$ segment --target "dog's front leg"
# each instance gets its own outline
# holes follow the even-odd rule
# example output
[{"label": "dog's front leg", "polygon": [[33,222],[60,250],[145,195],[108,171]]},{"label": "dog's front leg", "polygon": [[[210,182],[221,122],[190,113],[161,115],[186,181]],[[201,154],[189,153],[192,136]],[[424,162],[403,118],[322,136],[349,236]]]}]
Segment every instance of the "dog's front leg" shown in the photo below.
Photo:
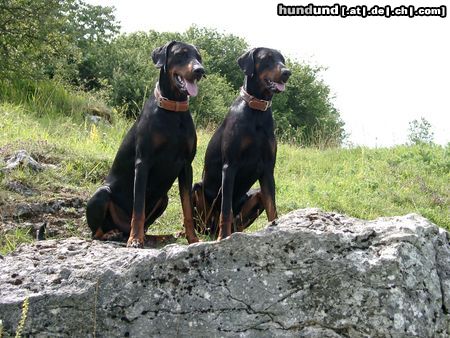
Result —
[{"label": "dog's front leg", "polygon": [[181,202],[183,213],[183,222],[187,239],[189,244],[194,243],[199,241],[199,240],[195,233],[194,226],[193,214],[192,193],[192,185],[193,179],[192,168],[191,164],[186,164],[182,170],[178,178],[179,186],[179,190]]},{"label": "dog's front leg", "polygon": [[228,237],[231,233],[232,224],[233,218],[232,201],[236,171],[235,167],[224,163],[222,170],[222,198],[221,211],[219,223],[219,233],[218,240]]},{"label": "dog's front leg", "polygon": [[133,209],[131,224],[130,235],[127,244],[128,247],[143,248],[144,242],[144,233],[145,211],[145,195],[147,186],[147,182],[149,170],[149,163],[138,156],[135,162],[134,190]]},{"label": "dog's front leg", "polygon": [[259,181],[261,187],[262,199],[263,205],[266,211],[266,214],[269,222],[273,221],[277,218],[277,214],[275,200],[275,184],[273,172],[273,167],[271,166],[265,169],[263,174]]}]

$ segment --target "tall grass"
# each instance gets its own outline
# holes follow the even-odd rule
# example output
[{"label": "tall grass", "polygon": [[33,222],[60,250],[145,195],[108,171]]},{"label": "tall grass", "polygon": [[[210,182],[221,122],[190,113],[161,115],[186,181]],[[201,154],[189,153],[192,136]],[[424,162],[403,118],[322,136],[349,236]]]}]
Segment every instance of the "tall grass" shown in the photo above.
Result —
[{"label": "tall grass", "polygon": [[[114,126],[107,124],[94,125],[85,120],[71,118],[64,116],[57,116],[53,118],[49,116],[38,117],[34,114],[27,112],[23,108],[8,104],[2,104],[0,108],[0,164],[17,149],[25,149],[37,159],[45,163],[50,163],[58,165],[58,169],[29,177],[32,184],[38,184],[42,187],[49,187],[58,185],[65,186],[70,186],[74,188],[87,187],[99,183],[107,170],[120,142],[129,128],[130,122],[122,119],[116,119]],[[21,175],[28,175],[22,171],[15,171],[8,176],[14,178],[21,179]],[[0,172],[0,179],[6,174]]]},{"label": "tall grass", "polygon": [[58,118],[62,116],[70,117],[77,120],[84,118],[84,115],[94,108],[106,108],[106,106],[92,95],[81,91],[76,91],[54,81],[48,80],[41,80],[37,81],[24,79],[17,79],[11,80],[5,79],[0,81],[0,102],[21,106],[27,112],[31,113],[35,116],[39,117]]},{"label": "tall grass", "polygon": [[[91,94],[71,90],[55,82],[49,81],[36,82],[27,80],[20,80],[8,81],[0,81],[0,167],[3,161],[16,150],[24,149],[43,162],[57,164],[58,170],[36,175],[30,178],[27,172],[19,171],[10,174],[9,179],[15,179],[37,185],[39,189],[49,190],[68,186],[74,189],[83,190],[98,183],[102,179],[121,140],[128,129],[131,123],[114,110],[109,110],[103,102]],[[107,112],[114,122],[114,126],[106,122],[97,125],[90,123],[87,117],[94,110],[102,112]],[[0,202],[7,193],[0,190]],[[5,174],[0,171],[0,181]]]},{"label": "tall grass", "polygon": [[309,133],[305,133],[304,128],[277,130],[278,141],[285,144],[289,144],[296,147],[305,147],[321,149],[339,148],[343,140],[346,136],[339,127],[333,128],[335,129],[322,125],[318,123],[318,124],[310,129]]},{"label": "tall grass", "polygon": [[450,159],[448,147],[428,145],[406,146],[397,146],[392,148],[372,149],[361,147],[350,149],[330,149],[326,150],[310,149],[299,149],[285,144],[280,146],[276,169],[277,190],[280,212],[284,213],[297,208],[318,206],[326,210],[331,210],[366,219],[371,219],[382,216],[390,216],[414,212],[421,214],[439,225],[450,229],[449,205]]}]

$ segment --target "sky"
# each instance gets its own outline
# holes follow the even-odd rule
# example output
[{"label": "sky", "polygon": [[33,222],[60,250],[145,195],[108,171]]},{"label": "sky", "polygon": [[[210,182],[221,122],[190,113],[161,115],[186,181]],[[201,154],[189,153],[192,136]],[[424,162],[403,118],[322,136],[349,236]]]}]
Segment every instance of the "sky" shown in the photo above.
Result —
[{"label": "sky", "polygon": [[[320,77],[331,87],[334,103],[344,121],[349,143],[373,147],[390,146],[407,142],[409,121],[423,117],[431,123],[436,143],[443,144],[450,142],[450,20],[447,6],[447,17],[365,17],[335,17],[277,16],[277,3],[288,5],[334,5],[337,1],[268,0],[250,1],[238,0],[216,1],[181,0],[146,1],[136,0],[87,0],[88,3],[116,7],[116,18],[120,21],[123,33],[149,30],[183,32],[193,24],[217,29],[222,33],[230,33],[244,38],[252,48],[262,46],[278,49],[286,56],[306,63],[327,67]],[[382,3],[363,0],[338,2],[347,6],[366,5],[369,9],[376,5],[389,5],[393,8],[400,5],[427,6],[446,6],[446,0],[435,1],[399,0]]]}]

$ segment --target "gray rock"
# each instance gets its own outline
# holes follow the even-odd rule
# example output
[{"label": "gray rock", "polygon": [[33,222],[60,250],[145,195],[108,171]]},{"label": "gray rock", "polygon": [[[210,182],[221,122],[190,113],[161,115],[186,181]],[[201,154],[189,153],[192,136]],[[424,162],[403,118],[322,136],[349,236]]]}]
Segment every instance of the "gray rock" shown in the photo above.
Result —
[{"label": "gray rock", "polygon": [[6,171],[10,171],[15,169],[19,167],[28,167],[35,171],[41,171],[45,169],[53,169],[57,168],[55,165],[49,164],[40,163],[28,154],[26,150],[19,150],[12,156],[6,161],[6,166],[1,170]]},{"label": "gray rock", "polygon": [[88,115],[90,114],[86,115],[86,120],[90,123],[91,123],[95,125],[99,125],[103,120],[103,118],[99,116],[93,115]]},{"label": "gray rock", "polygon": [[306,209],[293,212],[279,219],[277,225],[253,234],[236,233],[224,241],[200,243],[188,246],[170,245],[160,250],[153,249],[139,250],[125,248],[118,244],[87,241],[74,238],[57,241],[44,241],[24,246],[0,260],[0,317],[7,332],[14,333],[20,317],[22,303],[27,296],[30,303],[23,333],[33,336],[129,337],[274,337],[448,337],[450,332],[450,255],[449,234],[418,215],[378,219],[374,221],[363,221],[313,209]]}]

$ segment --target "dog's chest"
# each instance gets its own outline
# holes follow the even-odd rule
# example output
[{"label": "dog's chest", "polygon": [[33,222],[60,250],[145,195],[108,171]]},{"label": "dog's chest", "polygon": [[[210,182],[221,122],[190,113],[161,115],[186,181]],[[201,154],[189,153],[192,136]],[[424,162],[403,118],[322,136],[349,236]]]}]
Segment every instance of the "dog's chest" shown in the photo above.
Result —
[{"label": "dog's chest", "polygon": [[151,138],[149,141],[154,148],[155,152],[163,157],[167,160],[171,159],[173,160],[177,160],[191,157],[195,151],[196,139],[195,129],[191,118],[173,115],[175,116],[168,115],[170,116],[159,117],[159,121],[154,127],[151,133]]},{"label": "dog's chest", "polygon": [[241,158],[245,158],[250,162],[256,163],[262,161],[271,160],[275,156],[276,150],[276,143],[274,133],[256,125],[253,129],[248,132],[243,134],[240,143],[240,148]]},{"label": "dog's chest", "polygon": [[159,191],[167,191],[172,185],[175,180],[186,165],[191,163],[194,156],[194,152],[195,136],[185,132],[181,133],[176,132],[172,133],[165,132],[159,134],[160,143],[155,150],[153,154],[154,158],[153,164],[150,170],[148,184],[151,190],[155,189]]},{"label": "dog's chest", "polygon": [[175,166],[175,167],[193,159],[194,155],[195,137],[188,137],[185,135],[173,135],[165,135],[164,140],[155,150],[154,154],[155,158],[155,165],[158,166]]}]

